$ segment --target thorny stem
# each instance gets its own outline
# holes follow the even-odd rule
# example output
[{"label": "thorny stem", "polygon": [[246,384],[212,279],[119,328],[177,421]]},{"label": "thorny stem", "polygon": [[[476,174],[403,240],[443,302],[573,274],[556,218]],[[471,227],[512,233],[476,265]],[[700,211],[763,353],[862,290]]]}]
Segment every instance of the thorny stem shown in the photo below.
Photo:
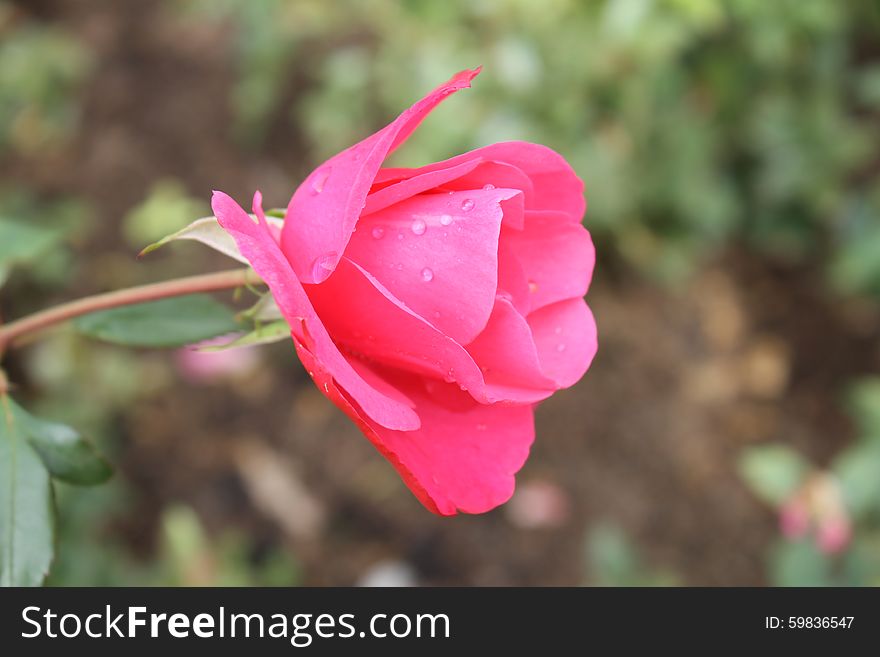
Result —
[{"label": "thorny stem", "polygon": [[[4,325],[0,325],[0,355],[17,340],[26,335],[41,331],[49,327],[88,313],[120,306],[137,304],[169,297],[179,296],[200,292],[208,292],[259,284],[263,282],[250,267],[188,277],[139,286],[91,296],[59,305],[33,314]],[[0,391],[5,380],[0,373]]]}]

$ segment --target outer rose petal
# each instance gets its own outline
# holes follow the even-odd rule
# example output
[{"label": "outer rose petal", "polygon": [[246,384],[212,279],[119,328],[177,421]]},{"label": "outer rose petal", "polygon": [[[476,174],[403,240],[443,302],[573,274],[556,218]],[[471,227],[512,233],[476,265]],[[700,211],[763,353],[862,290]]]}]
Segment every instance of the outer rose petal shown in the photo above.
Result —
[{"label": "outer rose petal", "polygon": [[[261,222],[256,224],[233,199],[221,192],[214,192],[212,206],[219,223],[235,240],[242,254],[266,283],[296,337],[301,341],[311,342],[310,347],[323,365],[374,422],[397,429],[411,429],[419,427],[419,417],[409,406],[380,392],[358,375],[333,342],[276,242],[271,235],[259,205],[260,195],[255,194],[254,209]],[[310,335],[305,335],[304,328]]]},{"label": "outer rose petal", "polygon": [[[565,214],[571,222],[580,223],[586,208],[583,183],[562,156],[546,146],[520,141],[512,141],[492,144],[446,160],[415,169],[383,169],[376,178],[377,183],[392,178],[404,178],[451,167],[478,157],[488,163],[493,162],[518,169],[530,180],[530,187],[518,187],[525,193],[525,210],[557,211]],[[505,186],[517,187],[505,179],[500,184],[494,180],[487,181],[498,187]],[[510,173],[497,173],[506,177]]]},{"label": "outer rose petal", "polygon": [[544,306],[566,299],[583,297],[587,291],[591,280],[595,262],[595,252],[589,232],[581,224],[568,222],[561,213],[549,212],[527,211],[524,230],[503,230],[501,240],[502,244],[514,253],[528,281],[530,292],[530,312],[534,311]]},{"label": "outer rose petal", "polygon": [[597,329],[592,313],[583,299],[577,298],[555,303],[531,313],[526,320],[531,328],[543,372],[555,381],[559,388],[566,388],[577,382],[588,369],[597,350]]},{"label": "outer rose petal", "polygon": [[520,195],[518,190],[495,189],[443,194],[424,194],[408,199],[361,219],[358,230],[352,237],[345,255],[368,272],[410,309],[461,345],[473,340],[485,326],[491,312],[498,283],[498,240],[504,211],[499,203]]},{"label": "outer rose petal", "polygon": [[514,476],[526,460],[535,435],[532,406],[506,406],[478,404],[455,386],[397,373],[389,373],[389,384],[404,390],[408,398],[412,399],[423,424],[419,430],[410,432],[392,431],[377,425],[366,418],[302,344],[295,340],[298,354],[320,389],[359,426],[365,435],[398,471],[405,483],[426,508],[439,515],[453,515],[457,512],[482,513],[506,502],[514,491]]},{"label": "outer rose petal", "polygon": [[354,230],[375,177],[387,155],[403,142],[437,104],[454,92],[470,86],[470,81],[479,73],[479,69],[462,71],[406,110],[394,121],[383,129],[330,159],[311,173],[295,192],[288,206],[282,236],[282,249],[302,283],[319,283],[326,279],[335,268]]}]

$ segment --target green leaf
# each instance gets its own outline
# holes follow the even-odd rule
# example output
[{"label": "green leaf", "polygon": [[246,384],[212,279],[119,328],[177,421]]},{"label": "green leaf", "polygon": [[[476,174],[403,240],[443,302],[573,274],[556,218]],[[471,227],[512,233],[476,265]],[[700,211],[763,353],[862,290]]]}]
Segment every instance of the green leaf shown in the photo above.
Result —
[{"label": "green leaf", "polygon": [[40,256],[60,240],[63,233],[59,230],[0,218],[0,284],[1,286],[12,266],[28,262]]},{"label": "green leaf", "polygon": [[178,347],[236,331],[241,329],[230,309],[206,295],[196,294],[96,312],[79,318],[74,321],[75,328],[84,335],[120,345],[147,347]]},{"label": "green leaf", "polygon": [[41,584],[48,572],[53,556],[54,526],[54,514],[52,492],[49,475],[39,457],[25,437],[16,407],[6,395],[0,395],[0,586],[35,586]]},{"label": "green leaf", "polygon": [[767,445],[746,449],[740,457],[738,465],[740,475],[753,493],[769,504],[777,506],[790,496],[801,484],[811,468],[808,462],[799,454],[792,449],[782,445]]},{"label": "green leaf", "polygon": [[254,346],[273,343],[289,339],[291,330],[286,321],[280,320],[269,324],[263,325],[227,343],[220,345],[213,345],[202,347],[199,351],[211,352],[222,351],[235,348]]},{"label": "green leaf", "polygon": [[76,430],[66,425],[50,422],[31,416],[19,408],[22,426],[32,445],[53,477],[65,482],[80,485],[93,485],[105,482],[112,474],[112,468],[92,444],[81,436]]},{"label": "green leaf", "polygon": [[[140,256],[145,255],[171,242],[182,240],[191,240],[199,242],[225,255],[245,264],[250,264],[240,253],[234,240],[219,224],[216,218],[212,216],[199,219],[180,230],[148,246],[141,251]],[[283,220],[272,216],[267,216],[267,223],[280,228],[283,224]]]}]

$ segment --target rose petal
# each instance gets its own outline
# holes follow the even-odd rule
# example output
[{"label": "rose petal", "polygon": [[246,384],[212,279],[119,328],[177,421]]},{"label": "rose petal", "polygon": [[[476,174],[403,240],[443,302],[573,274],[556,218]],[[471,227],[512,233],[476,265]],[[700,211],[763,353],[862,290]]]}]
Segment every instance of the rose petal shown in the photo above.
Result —
[{"label": "rose petal", "polygon": [[472,171],[481,161],[479,157],[450,167],[412,176],[391,184],[369,194],[362,212],[362,217],[414,196],[451,182]]},{"label": "rose petal", "polygon": [[320,389],[359,426],[365,435],[398,471],[405,483],[427,509],[441,515],[453,515],[457,512],[482,513],[506,502],[513,493],[516,473],[525,461],[534,438],[533,411],[531,405],[515,406],[481,405],[451,384],[421,380],[411,375],[388,372],[389,385],[406,391],[422,420],[421,429],[414,431],[393,431],[375,424],[363,415],[302,343],[295,342],[298,354]]},{"label": "rose petal", "polygon": [[486,329],[466,349],[482,369],[485,382],[490,389],[496,387],[506,390],[512,388],[534,389],[543,392],[543,398],[549,397],[557,388],[553,380],[544,376],[529,324],[507,299],[498,297]]},{"label": "rose petal", "polygon": [[556,382],[557,387],[566,388],[577,382],[588,369],[597,350],[597,331],[595,321],[591,311],[583,299],[577,298],[558,302],[531,313],[527,318],[537,349],[542,371]]},{"label": "rose petal", "polygon": [[[524,193],[526,210],[558,211],[564,213],[572,223],[580,223],[586,208],[583,183],[562,156],[546,146],[520,141],[513,141],[492,144],[446,160],[414,169],[383,169],[376,178],[377,183],[397,178],[401,179],[451,167],[479,158],[485,162],[480,166],[490,171],[489,166],[492,162],[500,168],[494,170],[499,177],[498,181],[475,177],[470,185],[490,184],[521,189]],[[528,186],[522,182],[524,178],[529,180]]]},{"label": "rose petal", "polygon": [[473,388],[483,402],[487,402],[480,370],[462,346],[408,308],[377,280],[357,264],[345,256],[332,276],[320,285],[306,286],[306,290],[316,310],[335,339],[353,353],[409,371],[439,379],[454,380],[469,388]]},{"label": "rose petal", "polygon": [[470,81],[479,73],[479,69],[461,72],[406,110],[392,123],[366,139],[331,158],[311,173],[295,192],[288,206],[281,241],[282,249],[302,283],[319,283],[326,279],[335,268],[354,230],[375,177],[387,155],[403,142],[434,107],[445,98],[456,91],[470,86]]},{"label": "rose petal", "polygon": [[240,250],[260,277],[266,282],[285,318],[291,325],[293,334],[298,340],[308,342],[316,357],[372,420],[384,426],[399,429],[411,429],[419,426],[419,418],[409,406],[378,391],[357,374],[336,346],[318,316],[277,243],[270,234],[259,204],[259,192],[254,197],[254,210],[261,223],[255,223],[236,202],[224,193],[214,191],[212,206],[219,223],[233,236]]},{"label": "rose petal", "polygon": [[485,326],[491,312],[498,283],[498,239],[503,213],[500,202],[522,194],[515,190],[495,189],[443,194],[425,194],[405,200],[361,219],[358,230],[352,237],[345,255],[368,272],[410,309],[460,344],[470,342]]},{"label": "rose petal", "polygon": [[561,300],[583,297],[587,291],[591,280],[595,262],[595,252],[589,232],[581,224],[568,222],[562,213],[527,211],[523,231],[509,230],[502,231],[501,242],[514,253],[527,278],[530,291],[530,312]]},{"label": "rose petal", "polygon": [[511,303],[522,316],[526,316],[530,309],[531,295],[527,277],[519,260],[505,240],[501,239],[499,243],[498,254],[499,267],[498,272],[498,296],[509,296]]}]

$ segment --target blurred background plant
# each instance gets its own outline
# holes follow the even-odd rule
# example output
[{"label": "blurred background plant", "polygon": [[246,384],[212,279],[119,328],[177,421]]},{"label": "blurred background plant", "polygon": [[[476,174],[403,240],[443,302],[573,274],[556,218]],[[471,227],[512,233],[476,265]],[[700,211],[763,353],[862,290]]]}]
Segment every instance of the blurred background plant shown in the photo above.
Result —
[{"label": "blurred background plant", "polygon": [[133,257],[144,245],[205,213],[211,187],[245,198],[259,186],[271,205],[284,206],[297,181],[320,161],[365,136],[455,70],[483,64],[476,86],[438,109],[394,161],[416,166],[494,141],[520,139],[545,143],[564,154],[587,184],[588,223],[601,257],[592,297],[604,342],[595,366],[582,384],[541,408],[536,447],[511,512],[447,521],[424,516],[381,462],[308,386],[285,344],[267,348],[241,366],[198,369],[223,375],[191,377],[191,358],[85,343],[67,332],[10,356],[4,364],[34,410],[88,432],[119,467],[113,483],[97,490],[61,489],[61,549],[51,583],[349,583],[361,581],[376,563],[402,563],[426,583],[684,583],[877,584],[879,470],[876,384],[860,384],[852,420],[839,399],[855,380],[880,371],[880,147],[880,7],[871,0],[577,0],[440,2],[188,0],[145,4],[0,0],[0,276],[4,318],[16,317],[61,298],[225,266],[212,255],[183,244],[139,263]]}]

